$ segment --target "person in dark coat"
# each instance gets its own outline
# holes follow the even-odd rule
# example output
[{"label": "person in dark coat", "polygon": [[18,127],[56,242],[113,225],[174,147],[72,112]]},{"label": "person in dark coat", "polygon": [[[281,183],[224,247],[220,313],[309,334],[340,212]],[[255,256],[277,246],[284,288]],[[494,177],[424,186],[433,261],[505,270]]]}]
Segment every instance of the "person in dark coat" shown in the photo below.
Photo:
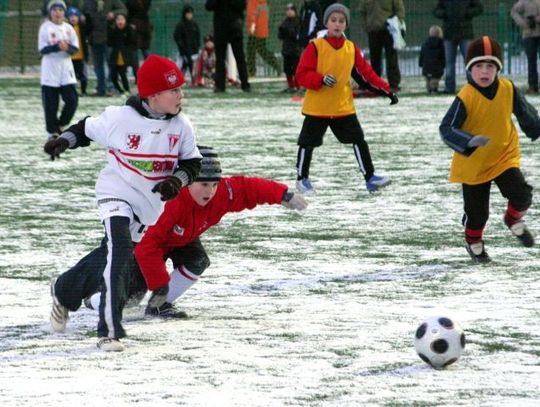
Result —
[{"label": "person in dark coat", "polygon": [[325,28],[323,24],[323,13],[320,4],[318,0],[309,0],[304,2],[300,10],[299,17],[300,23],[299,36],[298,36],[301,48],[303,49],[308,45],[309,41],[316,37],[317,32]]},{"label": "person in dark coat", "polygon": [[178,48],[178,51],[182,60],[182,70],[184,74],[189,70],[193,82],[194,75],[193,60],[198,54],[201,45],[200,38],[200,30],[198,24],[193,20],[194,8],[188,5],[183,8],[181,21],[177,23],[174,33],[174,40]]},{"label": "person in dark coat", "polygon": [[89,32],[88,39],[91,50],[92,60],[97,81],[96,96],[107,96],[107,88],[105,68],[107,60],[107,38],[108,26],[112,24],[116,13],[122,13],[127,16],[127,10],[124,4],[121,0],[84,0],[82,11],[86,19]]},{"label": "person in dark coat", "polygon": [[137,49],[141,51],[145,60],[150,53],[151,42],[152,40],[153,25],[150,20],[149,13],[152,1],[150,0],[123,0],[128,10],[128,24],[135,27],[135,32],[137,45]]},{"label": "person in dark coat", "polygon": [[205,6],[206,10],[214,12],[213,22],[216,58],[216,71],[215,92],[225,92],[225,65],[227,46],[230,43],[236,62],[242,90],[248,92],[251,88],[248,79],[247,67],[243,45],[243,28],[244,12],[246,8],[246,0],[206,0]]},{"label": "person in dark coat", "polygon": [[480,0],[439,0],[434,10],[435,17],[443,20],[443,25],[445,53],[446,62],[445,69],[445,93],[452,94],[456,94],[455,66],[458,46],[464,61],[465,59],[468,47],[473,37],[473,32],[472,19],[483,13],[483,6]]},{"label": "person in dark coat", "polygon": [[443,40],[443,32],[440,26],[435,25],[429,28],[429,36],[422,45],[419,60],[419,66],[422,67],[422,74],[426,80],[426,88],[429,93],[437,93],[440,79],[441,79],[444,72],[445,60],[445,52]]},{"label": "person in dark coat", "polygon": [[[130,94],[129,82],[127,76],[127,68],[131,66],[136,77],[136,71],[134,62],[136,51],[137,42],[136,41],[135,30],[131,25],[127,24],[127,18],[124,14],[118,13],[115,17],[114,25],[109,27],[108,36],[108,45],[111,50],[109,60],[109,66],[111,70],[111,80],[116,90],[121,94]],[[122,86],[119,85],[118,76],[120,76],[122,82]]]},{"label": "person in dark coat", "polygon": [[286,11],[286,17],[278,28],[278,37],[282,42],[283,70],[286,75],[288,87],[287,87],[286,91],[293,92],[298,90],[299,86],[296,80],[295,74],[301,52],[300,44],[298,38],[300,23],[297,13],[297,10],[293,3],[288,3]]}]

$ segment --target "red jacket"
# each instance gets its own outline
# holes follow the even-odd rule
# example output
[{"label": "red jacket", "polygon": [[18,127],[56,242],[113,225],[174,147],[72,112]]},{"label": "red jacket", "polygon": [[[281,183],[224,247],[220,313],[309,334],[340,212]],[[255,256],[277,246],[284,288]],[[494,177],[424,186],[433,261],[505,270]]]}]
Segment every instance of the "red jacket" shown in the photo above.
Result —
[{"label": "red jacket", "polygon": [[163,212],[156,223],[148,229],[141,242],[137,244],[134,253],[147,284],[149,290],[154,290],[167,284],[170,278],[166,269],[165,256],[172,248],[184,246],[191,242],[212,226],[217,224],[226,213],[233,212],[239,212],[245,209],[252,209],[259,204],[278,204],[282,202],[284,192],[287,191],[287,186],[276,181],[253,177],[236,176],[221,179],[218,185],[216,193],[211,201],[204,207],[197,204],[192,198],[188,188],[184,188],[175,199],[167,202]]},{"label": "red jacket", "polygon": [[[299,85],[307,89],[318,90],[323,86],[322,82],[323,74],[317,71],[317,49],[313,43],[309,43],[302,54],[296,70],[296,75]],[[388,95],[390,92],[390,88],[387,82],[378,76],[366,60],[358,46],[355,43],[355,61],[354,68],[362,79],[373,90],[382,95]],[[339,38],[327,37],[326,40],[336,49],[342,47],[345,41],[344,37]]]}]

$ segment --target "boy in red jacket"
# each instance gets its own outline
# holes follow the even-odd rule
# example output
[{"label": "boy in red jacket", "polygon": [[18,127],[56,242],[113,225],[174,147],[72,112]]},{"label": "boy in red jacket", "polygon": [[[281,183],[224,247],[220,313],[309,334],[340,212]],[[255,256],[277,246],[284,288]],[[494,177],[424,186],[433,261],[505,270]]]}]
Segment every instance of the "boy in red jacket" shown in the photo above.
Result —
[{"label": "boy in red jacket", "polygon": [[325,10],[323,21],[328,33],[310,42],[303,53],[296,71],[296,77],[300,86],[306,88],[302,112],[305,118],[298,140],[297,169],[297,191],[308,194],[315,192],[308,175],[314,148],[322,145],[325,132],[329,126],[334,134],[341,143],[352,144],[356,159],[365,179],[367,191],[372,192],[390,183],[390,178],[385,176],[376,176],[368,146],[356,114],[350,82],[351,75],[356,82],[365,84],[372,92],[389,97],[392,105],[398,102],[397,96],[391,92],[388,84],[376,74],[366,60],[358,47],[351,41],[346,39],[343,33],[349,21],[349,10],[341,4],[335,2]]},{"label": "boy in red jacket", "polygon": [[[272,180],[253,177],[238,176],[222,178],[220,162],[212,148],[198,146],[203,157],[201,170],[195,182],[187,188],[182,189],[177,198],[168,202],[157,223],[150,227],[141,241],[136,247],[134,253],[148,289],[153,291],[145,314],[173,318],[185,318],[186,314],[173,308],[173,302],[195,283],[210,263],[209,259],[201,242],[199,236],[212,226],[217,224],[225,214],[253,208],[261,204],[281,204],[289,209],[304,210],[308,205],[301,196],[288,191],[287,186]],[[170,276],[166,269],[166,261],[169,257],[172,261],[174,269]]]}]

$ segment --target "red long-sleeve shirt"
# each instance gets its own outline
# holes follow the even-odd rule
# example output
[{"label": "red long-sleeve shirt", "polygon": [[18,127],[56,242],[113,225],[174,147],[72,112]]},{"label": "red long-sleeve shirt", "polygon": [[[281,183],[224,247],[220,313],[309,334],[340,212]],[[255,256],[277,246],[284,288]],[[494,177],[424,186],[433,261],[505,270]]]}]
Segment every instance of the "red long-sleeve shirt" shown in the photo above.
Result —
[{"label": "red long-sleeve shirt", "polygon": [[169,279],[164,257],[172,248],[184,246],[191,242],[212,226],[217,224],[226,213],[233,212],[239,212],[245,209],[252,209],[260,204],[278,204],[282,202],[284,192],[287,190],[287,186],[272,180],[254,177],[235,176],[221,179],[213,199],[204,207],[197,204],[192,198],[188,188],[184,188],[175,199],[168,201],[163,212],[156,223],[148,229],[141,242],[137,244],[134,253],[147,284],[149,290],[154,290],[167,284]]},{"label": "red long-sleeve shirt", "polygon": [[[313,43],[309,43],[302,54],[296,70],[296,78],[301,86],[307,89],[318,90],[323,86],[322,81],[323,73],[317,72],[317,49]],[[359,47],[355,44],[355,62],[353,70],[359,75],[360,79],[366,83],[372,90],[382,95],[388,96],[390,93],[390,88],[388,83],[377,75],[365,58]],[[325,40],[329,42],[335,49],[341,48],[346,40],[344,37],[337,38],[333,37],[326,37]],[[354,79],[356,80],[354,73],[351,73]]]}]

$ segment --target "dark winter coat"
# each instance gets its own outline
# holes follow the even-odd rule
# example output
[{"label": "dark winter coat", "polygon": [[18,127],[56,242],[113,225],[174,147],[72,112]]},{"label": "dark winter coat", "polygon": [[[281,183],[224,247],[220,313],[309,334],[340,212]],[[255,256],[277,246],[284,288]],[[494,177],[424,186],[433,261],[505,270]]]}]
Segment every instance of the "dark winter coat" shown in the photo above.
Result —
[{"label": "dark winter coat", "polygon": [[135,31],[131,25],[127,24],[123,30],[120,30],[113,26],[109,27],[107,44],[111,49],[109,60],[109,65],[116,65],[119,53],[121,52],[126,66],[135,66],[135,51],[137,47]]},{"label": "dark winter coat", "polygon": [[108,27],[112,22],[106,19],[109,12],[127,14],[127,9],[121,0],[103,0],[103,6],[100,10],[97,0],[84,0],[83,8],[82,11],[86,18],[86,22],[88,26],[89,32],[88,40],[90,45],[107,45],[107,33]]},{"label": "dark winter coat", "polygon": [[174,33],[174,40],[177,45],[179,52],[182,56],[191,56],[198,53],[201,45],[200,36],[200,32],[198,24],[192,20],[186,20],[184,17],[176,26]]},{"label": "dark winter coat", "polygon": [[[301,48],[305,48],[311,39],[315,38],[318,31],[325,28],[322,20],[323,16],[320,4],[317,0],[310,0],[308,1],[304,1],[299,13],[300,26],[299,31],[299,40]],[[310,25],[312,18],[316,21],[315,25],[310,31]]]},{"label": "dark winter coat", "polygon": [[437,37],[429,37],[422,45],[419,60],[419,66],[422,67],[422,75],[429,78],[441,78],[444,72],[445,62],[445,54],[444,43],[442,39]]},{"label": "dark winter coat", "polygon": [[300,22],[298,17],[287,17],[281,24],[278,29],[278,37],[282,42],[282,55],[300,56],[301,52],[300,41],[299,43],[298,37],[300,26]]},{"label": "dark winter coat", "polygon": [[151,7],[152,0],[124,0],[128,11],[128,23],[136,27],[135,33],[137,42],[137,48],[145,50],[150,49],[153,27],[149,17],[149,11]]},{"label": "dark winter coat", "polygon": [[447,40],[459,41],[465,39],[470,39],[474,38],[473,31],[472,19],[483,13],[483,6],[480,0],[439,0],[437,5],[434,10],[435,17],[443,20],[443,25],[444,39]]},{"label": "dark winter coat", "polygon": [[205,7],[207,11],[213,11],[213,17],[214,37],[215,43],[220,43],[231,40],[229,38],[241,37],[243,34],[243,27],[244,13],[246,9],[247,0],[206,0]]}]

